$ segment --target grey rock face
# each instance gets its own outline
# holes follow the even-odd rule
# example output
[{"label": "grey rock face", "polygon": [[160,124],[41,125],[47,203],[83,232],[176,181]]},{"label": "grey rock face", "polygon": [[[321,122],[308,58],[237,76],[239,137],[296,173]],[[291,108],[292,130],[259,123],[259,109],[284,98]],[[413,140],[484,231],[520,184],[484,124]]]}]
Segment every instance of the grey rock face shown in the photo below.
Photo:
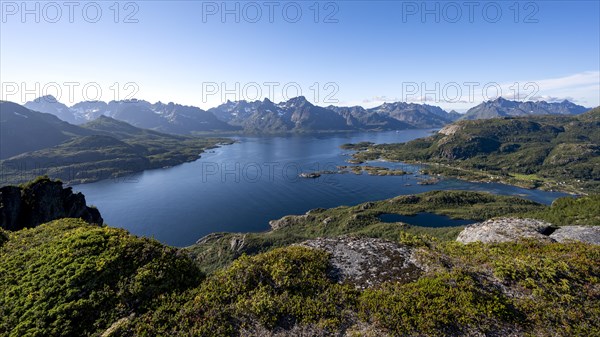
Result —
[{"label": "grey rock face", "polygon": [[558,229],[550,235],[550,238],[562,243],[572,241],[579,241],[597,245],[600,245],[600,227],[594,226],[565,226]]},{"label": "grey rock face", "polygon": [[84,195],[80,193],[73,193],[71,188],[63,188],[62,182],[50,180],[46,178],[35,182],[30,185],[23,188],[20,187],[8,186],[0,188],[0,227],[9,230],[16,230],[34,227],[43,223],[62,218],[80,218],[89,223],[103,225],[103,220],[98,210],[87,206]]},{"label": "grey rock face", "polygon": [[505,218],[498,218],[485,221],[481,223],[477,223],[466,227],[458,236],[456,240],[459,242],[466,243],[480,241],[484,243],[503,242],[516,242],[523,238],[528,238],[537,239],[545,241],[554,241],[547,236],[553,231],[552,224],[543,221],[531,219]]},{"label": "grey rock face", "polygon": [[241,234],[243,235],[237,235],[233,237],[230,241],[230,249],[234,252],[240,252],[245,245],[246,244],[245,239],[246,239],[246,235]]},{"label": "grey rock face", "polygon": [[299,245],[323,250],[331,254],[330,261],[333,267],[332,277],[341,283],[348,283],[362,289],[376,286],[388,281],[397,282],[409,282],[417,279],[422,273],[422,269],[414,257],[414,249],[381,239],[365,238],[339,237],[341,238],[320,238],[303,242]]},{"label": "grey rock face", "polygon": [[524,238],[535,239],[550,242],[561,242],[578,241],[593,244],[600,244],[600,227],[588,226],[568,226],[556,227],[547,222],[533,219],[503,218],[497,218],[474,224],[466,227],[458,236],[456,240],[463,243],[469,243],[479,241],[484,243],[505,242],[515,242]]},{"label": "grey rock face", "polygon": [[215,241],[225,236],[225,233],[211,233],[201,238],[196,241],[196,244],[204,244],[213,241]]},{"label": "grey rock face", "polygon": [[273,220],[269,221],[269,224],[272,230],[278,230],[278,229],[294,225],[303,222],[310,215],[306,214],[304,215],[289,215],[277,220]]}]

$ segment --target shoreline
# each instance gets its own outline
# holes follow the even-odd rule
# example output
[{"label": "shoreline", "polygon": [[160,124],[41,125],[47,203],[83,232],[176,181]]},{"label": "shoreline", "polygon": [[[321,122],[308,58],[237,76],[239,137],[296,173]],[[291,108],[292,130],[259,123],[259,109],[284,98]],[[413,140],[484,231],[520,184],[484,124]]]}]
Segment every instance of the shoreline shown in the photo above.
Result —
[{"label": "shoreline", "polygon": [[[547,181],[538,181],[542,186],[534,186],[527,184],[527,180],[520,180],[514,176],[504,176],[483,171],[478,171],[457,167],[451,167],[441,163],[406,160],[404,161],[393,161],[382,158],[377,159],[392,163],[395,162],[416,165],[422,165],[426,167],[425,169],[431,169],[435,172],[423,172],[431,177],[437,176],[457,179],[469,182],[478,183],[498,183],[530,190],[536,190],[550,192],[559,192],[568,194],[574,196],[586,196],[591,193],[583,191],[578,191],[576,187],[569,185],[565,189],[555,185],[549,186],[544,184],[550,183]],[[467,177],[459,172],[471,175],[471,177]],[[457,172],[457,174],[452,174],[452,172]]]},{"label": "shoreline", "polygon": [[230,140],[213,144],[202,149],[195,158],[187,158],[183,160],[176,160],[172,163],[157,165],[155,166],[151,165],[145,168],[128,172],[115,172],[108,176],[93,178],[81,178],[65,179],[64,174],[54,175],[46,170],[42,172],[43,169],[36,169],[40,172],[19,172],[12,174],[3,171],[0,166],[0,186],[16,186],[34,179],[40,176],[46,175],[53,179],[57,179],[64,183],[64,187],[71,187],[99,182],[114,179],[122,179],[148,171],[167,169],[194,162],[198,160],[210,150],[220,148],[227,145],[231,145],[237,143],[238,141],[234,139],[230,139]]}]

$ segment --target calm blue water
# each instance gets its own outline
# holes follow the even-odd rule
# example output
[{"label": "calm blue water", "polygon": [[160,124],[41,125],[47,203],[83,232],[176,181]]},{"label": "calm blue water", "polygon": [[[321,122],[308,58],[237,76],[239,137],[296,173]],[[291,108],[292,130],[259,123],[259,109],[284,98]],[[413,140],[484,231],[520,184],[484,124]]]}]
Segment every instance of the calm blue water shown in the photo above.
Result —
[{"label": "calm blue water", "polygon": [[418,213],[414,215],[406,215],[387,213],[389,214],[380,214],[379,219],[383,222],[387,223],[402,222],[413,226],[432,227],[442,227],[463,226],[477,222],[472,220],[456,219],[452,219],[447,216],[424,212],[422,213]]},{"label": "calm blue water", "polygon": [[[324,175],[317,179],[303,179],[296,176],[301,172],[333,169],[338,165],[345,165],[350,152],[339,149],[339,145],[351,142],[369,141],[377,143],[403,142],[428,135],[432,130],[408,130],[399,132],[364,133],[317,135],[298,135],[282,137],[240,137],[238,143],[220,148],[205,154],[199,160],[167,169],[147,171],[130,177],[74,186],[74,190],[84,193],[88,203],[98,207],[107,224],[124,228],[137,235],[153,237],[164,243],[176,246],[187,246],[209,233],[222,231],[249,232],[269,230],[268,221],[290,214],[302,214],[313,208],[356,204],[372,200],[386,199],[394,196],[443,189],[477,190],[506,195],[520,195],[539,202],[547,203],[564,194],[523,189],[499,184],[473,183],[455,180],[445,180],[435,185],[417,185],[417,177],[412,174],[403,176],[374,176],[349,174]],[[418,172],[418,167],[395,163],[374,163],[381,166],[400,167],[406,171]]]}]

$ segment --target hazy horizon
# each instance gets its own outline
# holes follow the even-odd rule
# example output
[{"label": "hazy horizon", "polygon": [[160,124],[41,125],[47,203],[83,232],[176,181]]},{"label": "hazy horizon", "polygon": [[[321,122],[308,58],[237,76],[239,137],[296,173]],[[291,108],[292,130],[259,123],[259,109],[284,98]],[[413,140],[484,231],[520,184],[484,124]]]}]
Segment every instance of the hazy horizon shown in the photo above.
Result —
[{"label": "hazy horizon", "polygon": [[[90,102],[100,102],[109,103],[114,101],[121,102],[125,102],[129,100],[93,100],[74,102],[71,104],[67,104],[56,97],[52,95],[47,95],[38,97],[30,101],[24,102],[12,102],[14,103],[23,104],[33,102],[38,102],[43,99],[47,103],[54,103],[63,104],[70,108],[72,108],[79,103]],[[379,106],[384,104],[403,103],[426,105],[441,107],[440,105],[429,102],[416,102],[394,101],[383,101],[376,105],[359,105],[347,106],[339,104],[316,104],[312,102],[304,96],[311,104],[327,108],[328,106],[349,107],[360,106],[367,109]],[[219,106],[211,106],[204,108],[195,105],[183,104],[169,100],[165,101],[148,99],[133,97],[130,101],[144,101],[153,104],[161,103],[164,104],[176,104],[201,108],[201,109],[206,111]],[[269,99],[268,97],[263,97],[262,99],[250,100],[241,99],[239,100],[228,100],[219,103],[220,105],[229,102],[237,102],[244,101],[249,103],[263,101]],[[521,102],[540,102],[545,100],[521,100],[502,97],[503,99]],[[276,104],[281,104],[286,102],[289,100],[300,97],[299,95],[295,97],[291,97],[286,100],[272,102]],[[465,113],[469,109],[459,110],[453,110],[445,110],[448,112],[454,111],[460,113]],[[491,100],[474,103],[471,108],[483,103],[493,101]],[[544,101],[550,103],[559,103],[565,101],[565,100],[555,101]],[[595,107],[592,107],[583,106],[587,108],[591,109]],[[566,101],[573,103],[567,99]]]}]

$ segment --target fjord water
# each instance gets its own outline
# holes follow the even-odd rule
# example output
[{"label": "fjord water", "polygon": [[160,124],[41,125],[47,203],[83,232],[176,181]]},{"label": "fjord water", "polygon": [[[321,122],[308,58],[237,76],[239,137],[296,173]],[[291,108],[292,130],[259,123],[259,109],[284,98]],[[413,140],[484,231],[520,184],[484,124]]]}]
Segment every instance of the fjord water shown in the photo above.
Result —
[{"label": "fjord water", "polygon": [[350,153],[338,147],[343,144],[367,141],[378,143],[393,143],[402,142],[429,135],[433,130],[407,130],[398,132],[328,134],[257,137],[237,137],[237,143],[212,150],[203,154],[199,160],[170,168],[147,171],[129,177],[74,186],[74,190],[84,193],[88,203],[98,207],[108,225],[124,228],[137,235],[152,237],[164,243],[176,246],[186,246],[192,244],[205,235],[215,232],[252,232],[269,230],[268,221],[290,214],[302,214],[311,209],[319,207],[327,208],[389,198],[399,195],[412,194],[435,190],[473,190],[505,195],[518,195],[546,204],[565,194],[524,189],[501,184],[473,183],[449,178],[434,185],[417,185],[419,167],[398,163],[376,162],[371,165],[401,168],[414,174],[399,176],[376,176],[348,174],[323,175],[316,179],[299,178],[298,173],[334,169],[338,165],[345,165]]}]

